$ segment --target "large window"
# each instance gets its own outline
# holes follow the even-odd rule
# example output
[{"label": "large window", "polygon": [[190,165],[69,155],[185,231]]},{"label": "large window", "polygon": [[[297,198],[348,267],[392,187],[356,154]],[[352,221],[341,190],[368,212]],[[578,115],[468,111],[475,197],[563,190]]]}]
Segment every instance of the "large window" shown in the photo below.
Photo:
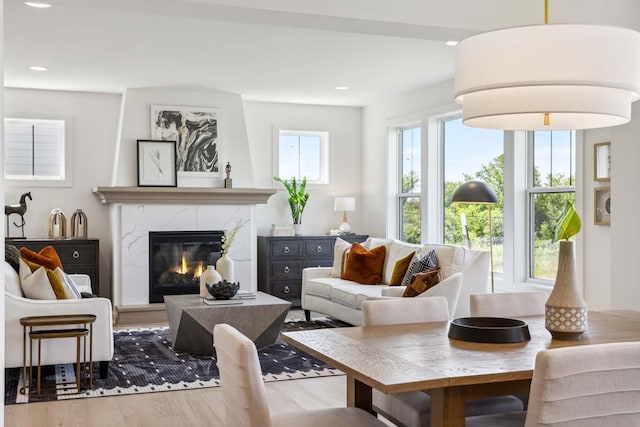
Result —
[{"label": "large window", "polygon": [[398,197],[399,217],[399,235],[401,240],[413,243],[420,243],[421,239],[421,127],[400,128],[398,135],[400,164],[399,167],[399,193]]},{"label": "large window", "polygon": [[[503,208],[504,168],[504,132],[500,131],[474,128],[464,126],[461,119],[444,120],[443,129],[444,176],[444,243],[462,245],[476,249],[489,250],[490,239],[489,230],[489,208],[491,208],[494,267],[495,272],[503,272]],[[471,180],[483,181],[493,188],[498,197],[498,203],[492,206],[477,204],[451,203],[452,194],[459,185]]]},{"label": "large window", "polygon": [[530,133],[531,143],[531,156],[528,191],[529,195],[530,218],[529,225],[529,277],[534,279],[553,280],[556,274],[559,245],[553,242],[556,221],[563,210],[567,201],[575,202],[575,131],[538,131]]},{"label": "large window", "polygon": [[300,131],[290,131],[280,130],[279,135],[277,149],[277,165],[275,169],[278,176],[284,179],[290,179],[294,177],[299,180],[306,176],[308,183],[323,184],[328,183],[328,133],[324,132]]}]

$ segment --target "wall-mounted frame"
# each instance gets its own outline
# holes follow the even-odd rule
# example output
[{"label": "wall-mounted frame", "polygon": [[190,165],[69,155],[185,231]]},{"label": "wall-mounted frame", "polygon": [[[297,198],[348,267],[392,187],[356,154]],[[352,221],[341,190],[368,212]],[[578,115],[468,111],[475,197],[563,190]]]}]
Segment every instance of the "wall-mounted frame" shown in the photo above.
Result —
[{"label": "wall-mounted frame", "polygon": [[610,181],[611,166],[610,155],[610,142],[603,142],[601,143],[594,144],[594,180],[601,182],[606,182]]},{"label": "wall-mounted frame", "polygon": [[176,141],[137,140],[138,187],[177,187],[176,161]]},{"label": "wall-mounted frame", "polygon": [[594,189],[594,225],[610,225],[611,206],[610,193],[610,187],[600,187]]}]

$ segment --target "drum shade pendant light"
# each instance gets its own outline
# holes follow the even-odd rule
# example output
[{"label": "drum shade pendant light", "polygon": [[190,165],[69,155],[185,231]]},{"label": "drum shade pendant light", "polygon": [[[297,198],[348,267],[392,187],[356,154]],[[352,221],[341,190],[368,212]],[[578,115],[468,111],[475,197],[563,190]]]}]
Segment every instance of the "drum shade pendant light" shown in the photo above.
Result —
[{"label": "drum shade pendant light", "polygon": [[504,29],[479,34],[461,41],[457,47],[455,83],[455,101],[463,106],[463,123],[475,127],[508,130],[554,130],[587,129],[614,126],[629,122],[631,115],[631,103],[640,99],[640,32],[626,28],[595,25],[561,24],[548,25],[548,0],[545,0],[545,24]]}]

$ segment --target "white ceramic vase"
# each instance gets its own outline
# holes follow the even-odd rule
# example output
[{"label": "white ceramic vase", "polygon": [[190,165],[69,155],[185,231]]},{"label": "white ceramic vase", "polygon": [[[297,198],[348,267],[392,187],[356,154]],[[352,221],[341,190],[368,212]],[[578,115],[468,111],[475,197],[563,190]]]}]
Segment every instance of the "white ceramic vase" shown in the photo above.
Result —
[{"label": "white ceramic vase", "polygon": [[576,339],[587,330],[587,305],[578,291],[575,274],[574,241],[560,241],[558,267],[555,284],[545,306],[545,327],[555,339],[562,339],[569,340]]},{"label": "white ceramic vase", "polygon": [[234,269],[234,263],[232,259],[225,253],[218,260],[216,263],[216,269],[221,275],[223,280],[230,282],[235,282]]},{"label": "white ceramic vase", "polygon": [[302,224],[294,224],[295,235],[298,236],[304,235],[303,234],[303,229]]},{"label": "white ceramic vase", "polygon": [[208,265],[206,269],[202,273],[200,277],[200,295],[203,299],[211,296],[206,287],[206,284],[212,285],[213,284],[222,281],[221,275],[216,271],[212,265]]}]

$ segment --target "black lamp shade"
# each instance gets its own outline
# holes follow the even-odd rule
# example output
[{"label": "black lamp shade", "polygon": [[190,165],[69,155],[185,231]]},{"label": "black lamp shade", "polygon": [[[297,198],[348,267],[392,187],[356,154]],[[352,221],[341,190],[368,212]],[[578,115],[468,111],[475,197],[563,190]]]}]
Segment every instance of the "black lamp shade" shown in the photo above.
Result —
[{"label": "black lamp shade", "polygon": [[489,185],[481,181],[469,181],[459,186],[454,192],[452,196],[452,203],[466,203],[489,204],[495,204],[498,202],[496,193]]}]

